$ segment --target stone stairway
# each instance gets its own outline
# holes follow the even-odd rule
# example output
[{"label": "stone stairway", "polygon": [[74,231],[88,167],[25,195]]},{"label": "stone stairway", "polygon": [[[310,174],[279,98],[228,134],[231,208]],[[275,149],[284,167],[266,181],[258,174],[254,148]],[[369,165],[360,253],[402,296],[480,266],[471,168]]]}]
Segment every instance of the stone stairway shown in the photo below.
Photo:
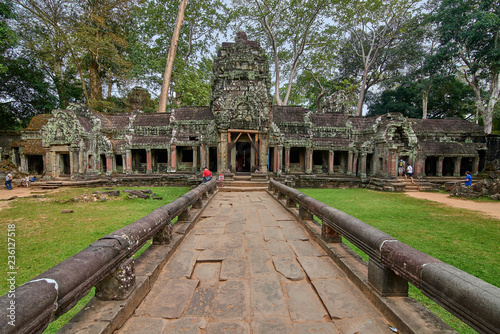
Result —
[{"label": "stone stairway", "polygon": [[265,191],[268,187],[268,181],[263,182],[261,181],[251,181],[251,175],[234,175],[234,181],[230,182],[224,182],[223,186],[218,188],[221,192],[235,192],[256,191]]},{"label": "stone stairway", "polygon": [[409,178],[405,179],[404,177],[398,177],[397,179],[399,183],[401,183],[405,185],[405,191],[408,192],[429,191],[430,191],[434,190],[434,186],[430,183],[425,181],[419,180],[414,178],[413,182],[413,184],[411,179]]}]

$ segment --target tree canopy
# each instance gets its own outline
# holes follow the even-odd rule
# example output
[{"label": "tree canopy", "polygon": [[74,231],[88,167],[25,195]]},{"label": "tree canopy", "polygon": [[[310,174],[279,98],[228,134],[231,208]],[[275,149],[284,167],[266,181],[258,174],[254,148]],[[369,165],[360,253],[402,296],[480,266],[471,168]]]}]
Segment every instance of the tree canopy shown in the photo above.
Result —
[{"label": "tree canopy", "polygon": [[[407,116],[420,118],[461,117],[484,124],[486,134],[493,131],[500,91],[499,73],[500,57],[500,5],[494,0],[403,0],[354,2],[343,0],[234,0],[229,3],[222,0],[189,0],[179,34],[169,90],[167,108],[183,105],[205,105],[209,104],[212,64],[218,44],[234,37],[237,31],[245,30],[250,39],[258,41],[264,48],[272,66],[274,103],[280,105],[299,104],[316,112],[321,111],[322,99],[340,90],[345,91],[350,99],[348,108],[353,115],[400,112]],[[152,112],[157,104],[164,70],[171,43],[180,0],[7,0],[0,3],[0,113],[1,122],[11,127],[21,127],[34,114],[48,112],[53,108],[63,108],[72,102],[83,102],[102,112],[119,112],[135,110],[128,102],[129,92],[140,87],[147,90],[148,100],[141,111]]]}]

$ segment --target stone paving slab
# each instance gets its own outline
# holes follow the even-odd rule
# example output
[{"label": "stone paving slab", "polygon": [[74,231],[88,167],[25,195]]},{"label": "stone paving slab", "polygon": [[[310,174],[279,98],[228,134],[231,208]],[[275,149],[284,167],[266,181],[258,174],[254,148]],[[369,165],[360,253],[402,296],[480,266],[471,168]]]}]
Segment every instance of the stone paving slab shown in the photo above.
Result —
[{"label": "stone paving slab", "polygon": [[198,280],[177,279],[179,280],[174,280],[162,281],[157,282],[163,285],[161,291],[157,294],[149,294],[152,298],[147,299],[137,310],[137,312],[140,316],[146,314],[152,317],[156,317],[168,319],[176,319],[180,317],[184,311],[195,289],[198,285]]},{"label": "stone paving slab", "polygon": [[331,259],[324,257],[296,257],[303,269],[304,269],[310,280],[325,278],[339,278],[339,271],[335,269],[334,265]]},{"label": "stone paving slab", "polygon": [[319,298],[311,287],[312,286],[306,282],[301,283],[286,284],[286,289],[289,299],[289,310],[292,321],[296,322],[317,321],[323,321],[328,315],[323,306]]},{"label": "stone paving slab", "polygon": [[264,316],[283,317],[288,315],[288,310],[284,302],[284,297],[280,281],[275,277],[270,276],[268,277],[251,279],[251,294],[252,308],[254,316]]},{"label": "stone paving slab", "polygon": [[221,333],[262,334],[355,333],[387,333],[386,321],[361,293],[357,293],[334,263],[301,226],[266,192],[234,192],[216,194],[209,206],[201,213],[202,218],[192,229],[159,274],[158,279],[134,314],[115,334],[134,333],[182,333],[217,334]]},{"label": "stone paving slab", "polygon": [[127,322],[120,331],[120,333],[125,334],[135,334],[139,333],[144,334],[153,334],[162,333],[165,329],[169,321],[161,318],[137,317],[131,317]]}]

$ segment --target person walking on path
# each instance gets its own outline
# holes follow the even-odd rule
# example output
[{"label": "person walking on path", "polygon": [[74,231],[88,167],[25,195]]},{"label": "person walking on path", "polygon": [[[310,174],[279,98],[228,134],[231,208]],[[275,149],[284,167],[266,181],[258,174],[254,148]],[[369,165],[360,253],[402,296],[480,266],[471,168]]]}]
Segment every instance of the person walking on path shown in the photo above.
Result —
[{"label": "person walking on path", "polygon": [[414,183],[413,176],[412,178],[413,174],[413,169],[411,165],[412,164],[408,164],[407,171],[405,177],[406,180],[408,176],[411,178],[411,182]]},{"label": "person walking on path", "polygon": [[402,176],[406,175],[404,174],[405,170],[405,164],[406,164],[404,160],[402,159],[400,159],[398,163],[398,176]]},{"label": "person walking on path", "polygon": [[206,167],[205,167],[202,176],[203,174],[203,181],[204,183],[210,181],[212,177],[212,172]]},{"label": "person walking on path", "polygon": [[469,171],[466,171],[466,173],[465,186],[467,187],[472,185],[472,178]]},{"label": "person walking on path", "polygon": [[7,190],[12,190],[12,178],[13,178],[11,173],[9,171],[6,176],[5,187],[6,185]]}]

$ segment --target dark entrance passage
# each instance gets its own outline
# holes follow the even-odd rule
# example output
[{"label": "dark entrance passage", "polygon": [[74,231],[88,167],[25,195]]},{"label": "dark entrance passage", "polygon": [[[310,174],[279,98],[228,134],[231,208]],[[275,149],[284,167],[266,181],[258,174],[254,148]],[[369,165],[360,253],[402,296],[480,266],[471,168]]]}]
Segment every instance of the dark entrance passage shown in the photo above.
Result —
[{"label": "dark entrance passage", "polygon": [[41,155],[29,155],[27,156],[28,168],[28,173],[31,174],[35,174],[39,175],[43,174],[44,167],[43,162],[43,156]]},{"label": "dark entrance passage", "polygon": [[426,176],[436,176],[437,164],[437,157],[427,157],[425,161],[425,172]]},{"label": "dark entrance passage", "polygon": [[250,143],[246,142],[238,142],[236,148],[236,172],[250,172],[251,170],[251,147]]},{"label": "dark entrance passage", "polygon": [[[217,155],[217,147],[209,147],[209,167],[208,165],[209,170],[213,172],[218,170],[217,160],[218,162]],[[202,167],[204,167],[203,165]]]},{"label": "dark entrance passage", "polygon": [[70,156],[69,154],[60,154],[60,176],[70,176],[71,173]]}]

